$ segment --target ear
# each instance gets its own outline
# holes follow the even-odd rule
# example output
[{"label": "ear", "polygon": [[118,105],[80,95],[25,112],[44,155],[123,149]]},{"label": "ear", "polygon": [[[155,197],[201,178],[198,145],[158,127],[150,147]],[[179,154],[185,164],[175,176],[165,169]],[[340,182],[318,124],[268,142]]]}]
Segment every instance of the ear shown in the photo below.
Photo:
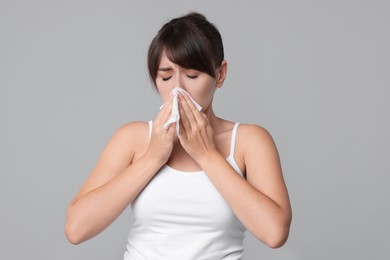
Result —
[{"label": "ear", "polygon": [[222,87],[224,81],[227,75],[227,71],[228,65],[226,60],[223,60],[220,67],[217,72],[216,79],[216,87],[218,88]]}]

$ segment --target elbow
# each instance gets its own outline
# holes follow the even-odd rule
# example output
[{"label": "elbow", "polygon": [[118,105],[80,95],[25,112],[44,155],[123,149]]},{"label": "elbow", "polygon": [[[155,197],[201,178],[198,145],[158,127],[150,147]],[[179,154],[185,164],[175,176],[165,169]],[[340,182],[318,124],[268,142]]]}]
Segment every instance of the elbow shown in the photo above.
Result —
[{"label": "elbow", "polygon": [[282,247],[287,241],[289,236],[290,228],[291,218],[286,221],[286,223],[280,224],[276,226],[271,230],[269,230],[269,232],[267,236],[262,240],[267,246],[273,249],[276,249]]},{"label": "elbow", "polygon": [[289,234],[289,229],[285,230],[283,230],[278,232],[274,234],[264,241],[265,244],[269,247],[273,249],[276,249],[282,247],[286,242],[288,238]]},{"label": "elbow", "polygon": [[65,235],[67,239],[71,244],[76,245],[77,245],[83,242],[82,238],[81,237],[78,233],[76,228],[71,224],[68,220],[65,226],[65,230],[64,228]]},{"label": "elbow", "polygon": [[77,223],[76,219],[72,216],[70,208],[67,209],[66,217],[66,221],[64,229],[64,232],[67,239],[71,244],[76,245],[80,244],[81,243],[86,240],[83,236],[81,227]]}]

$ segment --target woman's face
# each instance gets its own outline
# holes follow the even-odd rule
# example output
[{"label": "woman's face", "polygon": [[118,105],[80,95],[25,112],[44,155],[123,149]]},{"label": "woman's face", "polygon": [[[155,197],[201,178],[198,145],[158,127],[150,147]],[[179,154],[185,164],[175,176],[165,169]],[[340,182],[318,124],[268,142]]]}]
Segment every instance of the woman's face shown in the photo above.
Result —
[{"label": "woman's face", "polygon": [[183,89],[188,92],[191,97],[205,109],[211,104],[216,87],[216,79],[215,79],[206,73],[202,72],[192,69],[187,69],[183,68],[169,60],[164,51],[159,65],[156,81],[156,85],[161,97],[162,97],[164,104],[170,97],[170,92],[173,88],[178,87]]}]

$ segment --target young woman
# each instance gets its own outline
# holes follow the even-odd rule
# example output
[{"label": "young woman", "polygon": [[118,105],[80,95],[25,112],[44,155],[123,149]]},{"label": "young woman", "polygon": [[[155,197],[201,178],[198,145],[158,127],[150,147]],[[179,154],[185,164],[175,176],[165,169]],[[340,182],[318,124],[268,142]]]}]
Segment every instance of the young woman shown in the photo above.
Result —
[{"label": "young woman", "polygon": [[[68,207],[65,233],[71,243],[78,244],[95,236],[108,226],[130,205],[135,218],[130,230],[124,259],[240,259],[242,255],[244,233],[247,229],[258,239],[270,247],[275,248],[282,246],[287,239],[291,220],[291,209],[287,190],[284,182],[278,153],[272,138],[263,127],[252,124],[240,124],[217,117],[213,110],[212,103],[215,91],[223,85],[227,72],[227,63],[224,57],[222,40],[219,32],[202,14],[191,13],[168,22],[163,26],[151,43],[148,55],[148,65],[151,78],[164,103],[155,120],[147,122],[131,122],[119,128],[105,147],[94,169]],[[163,127],[171,115],[174,102],[171,92],[177,86],[186,92],[179,92],[177,101],[180,117],[178,135],[176,131],[176,123]],[[199,112],[191,98],[203,108]]]}]

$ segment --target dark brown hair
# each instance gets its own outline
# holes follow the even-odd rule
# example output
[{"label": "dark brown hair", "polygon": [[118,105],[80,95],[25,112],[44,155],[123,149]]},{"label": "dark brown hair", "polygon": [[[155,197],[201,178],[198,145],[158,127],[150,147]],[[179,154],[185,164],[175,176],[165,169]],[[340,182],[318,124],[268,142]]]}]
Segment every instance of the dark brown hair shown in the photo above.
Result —
[{"label": "dark brown hair", "polygon": [[194,12],[192,12],[184,16],[173,19],[164,25],[159,31],[152,41],[148,53],[148,66],[150,78],[155,85],[157,75],[158,67],[160,63],[162,53],[164,50],[169,60],[184,68],[197,70],[206,73],[215,78],[216,74],[215,71],[221,64],[224,58],[224,53],[221,35],[216,27],[206,19],[204,15]]}]

